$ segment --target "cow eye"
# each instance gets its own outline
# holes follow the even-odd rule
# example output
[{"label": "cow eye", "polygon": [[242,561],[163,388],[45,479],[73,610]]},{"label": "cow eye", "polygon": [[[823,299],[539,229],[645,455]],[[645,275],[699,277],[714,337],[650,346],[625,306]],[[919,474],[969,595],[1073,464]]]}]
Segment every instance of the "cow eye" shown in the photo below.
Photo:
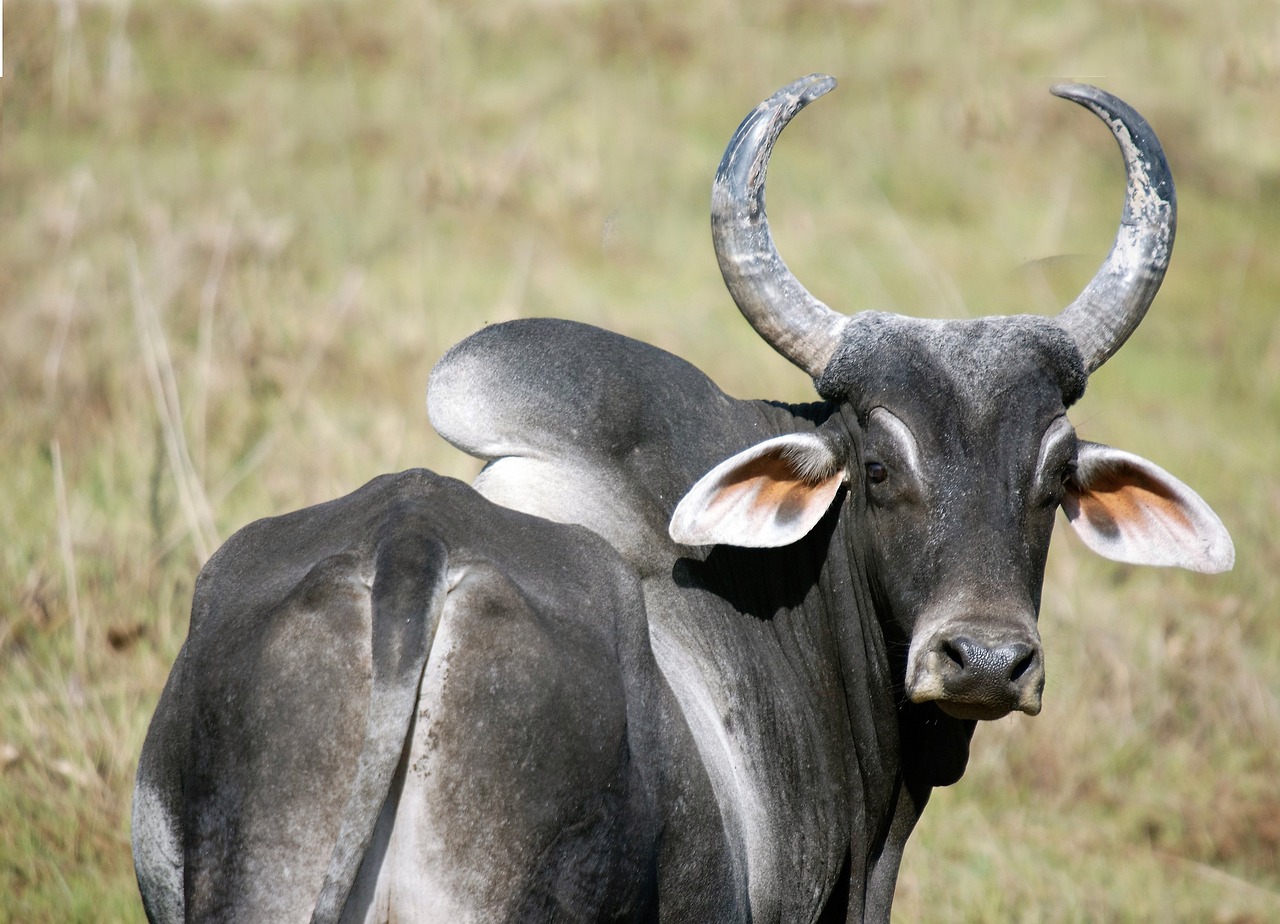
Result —
[{"label": "cow eye", "polygon": [[1060,477],[1062,486],[1065,490],[1071,488],[1074,483],[1077,469],[1077,464],[1075,460],[1070,460],[1063,466]]},{"label": "cow eye", "polygon": [[868,462],[865,467],[868,482],[872,484],[879,484],[884,482],[888,476],[888,470],[886,466],[879,462]]}]

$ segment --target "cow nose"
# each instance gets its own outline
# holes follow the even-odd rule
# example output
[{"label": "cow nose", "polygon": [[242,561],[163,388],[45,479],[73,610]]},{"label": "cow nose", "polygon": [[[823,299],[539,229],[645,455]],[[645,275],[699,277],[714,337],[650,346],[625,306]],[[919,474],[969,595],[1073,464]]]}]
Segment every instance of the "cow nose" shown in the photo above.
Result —
[{"label": "cow nose", "polygon": [[1014,683],[1031,668],[1037,656],[1037,649],[1026,643],[1010,643],[993,647],[986,646],[966,637],[959,637],[954,639],[943,641],[943,652],[959,672],[959,683],[1009,682]]},{"label": "cow nose", "polygon": [[987,644],[966,636],[939,639],[935,658],[931,659],[940,681],[942,696],[938,697],[938,705],[946,711],[961,718],[994,718],[1016,709],[1033,715],[1039,712],[1044,681],[1043,660],[1039,646],[1022,641]]}]

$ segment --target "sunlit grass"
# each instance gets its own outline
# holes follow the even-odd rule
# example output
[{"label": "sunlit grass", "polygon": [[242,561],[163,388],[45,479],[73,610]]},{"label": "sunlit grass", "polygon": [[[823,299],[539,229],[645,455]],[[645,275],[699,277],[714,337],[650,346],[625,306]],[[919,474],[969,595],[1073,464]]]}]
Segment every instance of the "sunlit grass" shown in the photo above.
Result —
[{"label": "sunlit grass", "polygon": [[747,108],[789,79],[823,69],[842,83],[787,130],[771,168],[770,213],[785,258],[818,295],[845,312],[870,307],[938,316],[1056,310],[1088,279],[1112,240],[1123,186],[1113,142],[1091,116],[1046,94],[1054,80],[1088,78],[1132,100],[1161,132],[1178,180],[1182,219],[1171,273],[1146,325],[1094,381],[1074,417],[1083,435],[1143,453],[1194,485],[1221,513],[1238,543],[1237,571],[1216,579],[1133,570],[1097,561],[1064,534],[1052,554],[1042,616],[1050,681],[1043,715],[981,728],[966,779],[937,795],[906,855],[897,910],[900,921],[1264,921],[1280,919],[1280,478],[1280,211],[1280,24],[1270,2],[1031,5],[810,0],[787,2],[209,3],[138,0],[130,4],[7,3],[0,159],[0,538],[0,827],[0,920],[140,920],[127,843],[132,765],[185,626],[193,578],[209,548],[248,520],[339,495],[381,472],[422,464],[465,478],[476,469],[429,431],[422,396],[431,365],[448,346],[484,323],[536,314],[577,318],[655,342],[698,363],[734,394],[807,400],[810,384],[757,341],[724,294],[707,236],[708,185],[723,144]]}]

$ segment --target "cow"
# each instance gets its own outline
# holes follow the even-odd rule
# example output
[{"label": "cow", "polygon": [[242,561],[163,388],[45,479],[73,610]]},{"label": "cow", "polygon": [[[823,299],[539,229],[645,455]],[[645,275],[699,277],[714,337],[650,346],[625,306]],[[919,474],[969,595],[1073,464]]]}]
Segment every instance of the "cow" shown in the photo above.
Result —
[{"label": "cow", "polygon": [[1221,521],[1192,489],[1144,458],[1078,438],[1065,412],[1141,321],[1166,271],[1176,223],[1174,187],[1161,146],[1143,117],[1115,96],[1081,84],[1053,88],[1103,119],[1118,141],[1128,175],[1124,211],[1113,249],[1091,282],[1061,314],[937,321],[866,311],[846,317],[818,301],[788,270],[773,244],[763,200],[772,145],[795,114],[835,85],[819,74],[786,86],[751,112],[733,136],[714,180],[711,228],[727,290],[762,338],[813,378],[820,400],[797,405],[729,398],[695,367],[658,348],[584,324],[538,318],[489,326],[448,351],[431,375],[427,411],[441,436],[487,463],[472,487],[420,470],[383,476],[343,498],[243,527],[206,563],[196,584],[189,633],[159,703],[139,761],[133,816],[134,863],[150,920],[412,921],[469,920],[887,921],[902,850],[933,789],[961,778],[976,722],[1040,710],[1045,671],[1037,624],[1047,551],[1058,508],[1088,547],[1113,560],[1214,572],[1231,568],[1235,550]]}]

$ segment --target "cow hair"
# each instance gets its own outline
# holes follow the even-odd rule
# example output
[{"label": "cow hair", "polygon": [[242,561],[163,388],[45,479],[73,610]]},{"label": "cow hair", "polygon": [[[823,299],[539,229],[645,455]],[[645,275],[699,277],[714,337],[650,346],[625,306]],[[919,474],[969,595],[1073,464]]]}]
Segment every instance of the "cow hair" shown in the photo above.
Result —
[{"label": "cow hair", "polygon": [[822,397],[832,401],[849,401],[871,407],[890,381],[920,380],[920,370],[947,370],[948,382],[970,401],[991,394],[990,382],[1009,376],[1009,372],[1035,367],[1049,372],[1061,388],[1064,407],[1070,407],[1083,395],[1088,379],[1080,353],[1068,335],[1051,319],[1030,315],[954,320],[923,319],[867,310],[851,317],[844,329],[839,345],[815,386]]}]

